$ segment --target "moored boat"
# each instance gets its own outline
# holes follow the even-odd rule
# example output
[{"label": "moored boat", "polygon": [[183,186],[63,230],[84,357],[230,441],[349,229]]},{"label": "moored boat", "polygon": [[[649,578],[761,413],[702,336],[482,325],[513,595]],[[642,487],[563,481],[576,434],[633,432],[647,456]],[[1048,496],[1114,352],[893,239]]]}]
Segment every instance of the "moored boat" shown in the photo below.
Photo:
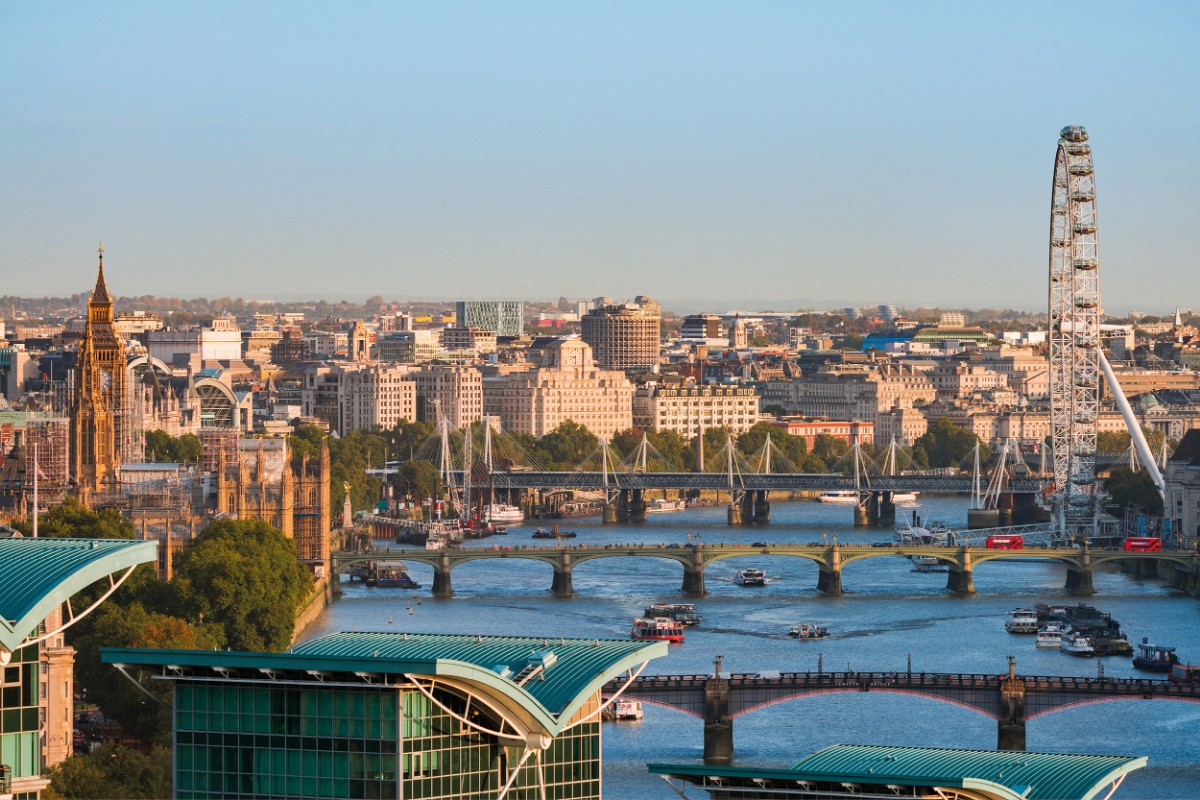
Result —
[{"label": "moored boat", "polygon": [[918,498],[919,492],[894,492],[892,495],[892,500],[894,504],[912,504],[917,502]]},{"label": "moored boat", "polygon": [[1060,644],[1060,650],[1065,653],[1079,657],[1091,657],[1095,655],[1095,649],[1090,638],[1076,631],[1073,631],[1063,635]]},{"label": "moored boat", "polygon": [[644,714],[641,702],[632,700],[617,700],[603,710],[601,718],[608,721],[639,721],[643,719]]},{"label": "moored boat", "polygon": [[369,577],[368,584],[381,588],[396,588],[411,589],[420,588],[420,584],[416,582],[409,576],[403,563],[397,562],[380,562],[376,565],[373,582]]},{"label": "moored boat", "polygon": [[655,498],[646,505],[645,513],[661,513],[681,511],[687,507],[684,500],[671,500],[663,498]]},{"label": "moored boat", "polygon": [[686,626],[698,625],[701,621],[693,604],[659,603],[654,603],[646,607],[644,611],[644,617],[648,618],[665,617],[676,621]]},{"label": "moored boat", "polygon": [[576,538],[577,534],[573,531],[560,531],[556,524],[549,532],[545,528],[539,527],[533,533],[531,538],[540,539],[551,539]]},{"label": "moored boat", "polygon": [[1037,615],[1033,609],[1023,608],[1018,608],[1006,613],[1005,628],[1009,633],[1026,634],[1036,634],[1040,628]]},{"label": "moored boat", "polygon": [[850,504],[858,504],[860,497],[860,493],[855,490],[833,490],[824,492],[817,497],[817,502],[827,503]]},{"label": "moored boat", "polygon": [[635,640],[659,640],[671,642],[682,642],[684,638],[684,628],[682,624],[672,619],[664,617],[657,617],[653,618],[634,618],[631,634],[631,638]]},{"label": "moored boat", "polygon": [[766,575],[762,570],[755,568],[747,568],[736,572],[735,582],[744,587],[757,587],[766,586],[768,581]]},{"label": "moored boat", "polygon": [[924,573],[940,571],[946,571],[946,564],[938,558],[932,556],[916,555],[909,557],[914,567],[914,571]]},{"label": "moored boat", "polygon": [[798,625],[792,625],[787,634],[789,637],[801,639],[815,639],[828,637],[829,633],[826,627],[808,623],[802,623]]},{"label": "moored boat", "polygon": [[1071,631],[1070,626],[1066,624],[1057,622],[1050,622],[1037,630],[1036,647],[1060,648],[1062,637]]},{"label": "moored boat", "polygon": [[1149,643],[1148,639],[1144,637],[1142,641],[1137,647],[1137,653],[1132,660],[1133,667],[1141,670],[1159,673],[1168,673],[1179,661],[1174,648]]},{"label": "moored boat", "polygon": [[523,522],[525,518],[525,514],[519,507],[502,503],[494,503],[485,506],[483,510],[483,521],[493,523],[502,523],[513,524]]}]

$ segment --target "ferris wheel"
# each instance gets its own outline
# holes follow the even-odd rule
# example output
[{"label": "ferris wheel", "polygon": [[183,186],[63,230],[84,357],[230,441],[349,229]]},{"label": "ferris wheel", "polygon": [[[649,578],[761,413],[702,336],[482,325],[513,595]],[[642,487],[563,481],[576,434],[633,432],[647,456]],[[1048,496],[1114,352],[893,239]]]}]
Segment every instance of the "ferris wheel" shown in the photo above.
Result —
[{"label": "ferris wheel", "polygon": [[1061,130],[1055,159],[1051,215],[1049,259],[1049,335],[1052,450],[1056,491],[1059,497],[1058,514],[1061,530],[1091,527],[1098,515],[1095,467],[1101,369],[1099,262],[1095,175],[1087,131],[1082,126],[1070,125]]}]

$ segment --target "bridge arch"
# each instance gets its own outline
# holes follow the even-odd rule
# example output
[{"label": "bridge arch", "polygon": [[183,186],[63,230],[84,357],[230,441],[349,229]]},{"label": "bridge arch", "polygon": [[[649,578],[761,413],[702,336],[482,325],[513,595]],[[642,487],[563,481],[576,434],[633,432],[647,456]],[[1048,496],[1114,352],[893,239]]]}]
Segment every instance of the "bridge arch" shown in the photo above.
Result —
[{"label": "bridge arch", "polygon": [[870,694],[881,693],[907,695],[935,701],[962,708],[992,719],[1000,718],[995,713],[963,701],[927,692],[909,689],[880,687],[872,686],[868,693],[854,686],[838,686],[840,687],[821,688],[806,690],[761,702],[730,714],[730,718],[736,718],[762,709],[796,700],[820,695],[837,694]]},{"label": "bridge arch", "polygon": [[1161,696],[1145,697],[1139,696],[1106,696],[1089,698],[1073,701],[1027,713],[1026,719],[1031,720],[1064,710],[1093,704],[1123,701],[1171,701],[1200,704],[1200,697],[1173,696],[1167,695]]}]

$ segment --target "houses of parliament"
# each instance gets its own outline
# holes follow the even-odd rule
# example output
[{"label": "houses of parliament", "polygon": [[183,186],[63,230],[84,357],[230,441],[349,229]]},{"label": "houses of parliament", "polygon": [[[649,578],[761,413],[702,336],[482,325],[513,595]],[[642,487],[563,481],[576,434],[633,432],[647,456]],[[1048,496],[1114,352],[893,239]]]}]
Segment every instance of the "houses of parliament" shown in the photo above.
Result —
[{"label": "houses of parliament", "polygon": [[[187,546],[199,528],[213,518],[262,519],[295,540],[299,559],[319,575],[324,573],[330,553],[330,465],[328,445],[312,460],[290,452],[287,437],[247,438],[244,431],[204,412],[195,386],[215,383],[210,370],[183,378],[184,388],[178,392],[166,386],[162,368],[156,370],[148,357],[135,355],[115,325],[112,297],[106,286],[103,246],[99,248],[96,282],[88,302],[65,403],[66,419],[59,413],[29,414],[12,434],[12,442],[0,471],[0,522],[30,517],[35,501],[42,511],[72,496],[88,509],[114,508],[135,525],[141,537],[160,540],[159,574],[169,579],[174,555]],[[204,446],[200,464],[146,463],[141,453],[144,430],[170,427],[173,418],[188,415]]]}]

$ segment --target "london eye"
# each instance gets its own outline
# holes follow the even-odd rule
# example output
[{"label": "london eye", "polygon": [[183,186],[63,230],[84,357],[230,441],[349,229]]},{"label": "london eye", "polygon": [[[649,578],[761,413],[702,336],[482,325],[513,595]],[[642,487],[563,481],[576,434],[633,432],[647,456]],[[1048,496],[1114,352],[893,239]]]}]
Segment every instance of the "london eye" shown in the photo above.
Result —
[{"label": "london eye", "polygon": [[1049,261],[1049,338],[1052,451],[1060,531],[1091,529],[1098,515],[1095,467],[1101,371],[1100,304],[1096,187],[1091,147],[1084,127],[1071,124],[1061,130],[1055,158],[1051,214]]}]

